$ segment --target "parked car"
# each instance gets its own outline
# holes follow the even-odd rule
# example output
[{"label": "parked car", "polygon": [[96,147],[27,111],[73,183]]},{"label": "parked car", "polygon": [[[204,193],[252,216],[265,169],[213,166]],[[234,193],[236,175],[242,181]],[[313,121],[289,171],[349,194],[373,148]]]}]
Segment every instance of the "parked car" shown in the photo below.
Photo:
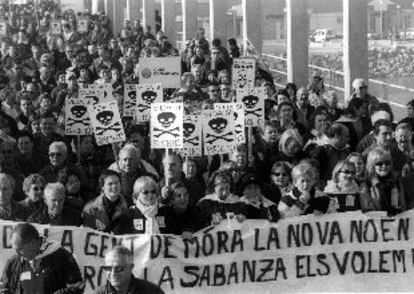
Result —
[{"label": "parked car", "polygon": [[[407,28],[406,31],[406,40],[413,40],[414,38],[414,27],[410,27],[412,28]],[[404,32],[400,32],[399,35],[400,39],[403,40],[404,38]]]},{"label": "parked car", "polygon": [[328,41],[332,39],[335,39],[336,37],[335,33],[330,29],[318,29],[313,33],[311,34],[310,39],[311,41],[315,42],[319,42]]}]

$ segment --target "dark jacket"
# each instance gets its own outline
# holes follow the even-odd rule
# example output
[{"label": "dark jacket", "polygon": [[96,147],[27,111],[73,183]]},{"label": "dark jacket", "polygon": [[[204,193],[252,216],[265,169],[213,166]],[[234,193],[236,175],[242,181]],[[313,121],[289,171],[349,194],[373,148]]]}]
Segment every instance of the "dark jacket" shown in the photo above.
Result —
[{"label": "dark jacket", "polygon": [[[128,233],[135,234],[140,234],[151,233],[146,231],[146,225],[147,219],[141,211],[135,206],[130,208],[129,209],[129,214],[130,218],[128,228]],[[163,206],[158,208],[158,212],[155,217],[161,234],[166,234],[170,233],[168,228],[169,224],[173,222],[172,208],[167,206]]]},{"label": "dark jacket", "polygon": [[[154,284],[144,280],[138,279],[133,276],[132,276],[129,284],[127,294],[162,294],[164,293],[162,289]],[[101,286],[93,293],[98,294],[116,294],[117,292],[108,281],[105,285]]]},{"label": "dark jacket", "polygon": [[[11,258],[7,262],[2,275],[1,281],[6,289],[5,294],[40,293],[44,294],[61,293],[65,293],[78,294],[83,293],[84,286],[78,265],[72,254],[67,251],[58,245],[53,243],[46,242],[41,246],[42,256],[38,269],[34,272],[28,261],[21,258],[16,255]],[[25,272],[29,272],[33,279],[24,280],[20,280],[21,274]]]},{"label": "dark jacket", "polygon": [[43,207],[35,212],[27,218],[27,222],[32,223],[44,224],[48,224],[58,226],[80,226],[82,223],[81,212],[68,207],[64,207],[61,214],[55,218],[52,219],[49,214],[47,206],[43,206]]}]

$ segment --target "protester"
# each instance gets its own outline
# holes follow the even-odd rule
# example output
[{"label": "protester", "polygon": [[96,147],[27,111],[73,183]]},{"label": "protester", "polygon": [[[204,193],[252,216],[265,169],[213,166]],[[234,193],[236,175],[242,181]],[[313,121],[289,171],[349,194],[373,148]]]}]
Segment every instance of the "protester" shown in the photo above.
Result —
[{"label": "protester", "polygon": [[16,293],[32,293],[34,286],[39,293],[49,294],[56,293],[78,293],[80,294],[84,292],[84,285],[79,267],[73,255],[67,251],[58,244],[47,240],[41,237],[35,227],[28,223],[20,223],[14,228],[11,241],[12,247],[17,253],[8,260],[3,272],[1,280],[3,288],[7,294]]},{"label": "protester", "polygon": [[130,250],[122,246],[116,246],[105,254],[105,269],[108,275],[107,281],[93,293],[99,294],[120,293],[133,293],[162,294],[164,293],[159,287],[147,281],[139,279],[133,276],[132,271],[134,267],[133,256]]}]

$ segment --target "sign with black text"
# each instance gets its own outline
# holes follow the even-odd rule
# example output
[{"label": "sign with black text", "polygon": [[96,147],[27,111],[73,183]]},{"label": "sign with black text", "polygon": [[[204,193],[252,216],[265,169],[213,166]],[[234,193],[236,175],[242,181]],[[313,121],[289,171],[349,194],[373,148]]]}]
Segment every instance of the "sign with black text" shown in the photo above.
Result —
[{"label": "sign with black text", "polygon": [[151,148],[160,149],[165,149],[169,148],[173,149],[182,148],[183,146],[183,103],[153,103],[151,106],[151,121],[150,125],[151,131]]}]

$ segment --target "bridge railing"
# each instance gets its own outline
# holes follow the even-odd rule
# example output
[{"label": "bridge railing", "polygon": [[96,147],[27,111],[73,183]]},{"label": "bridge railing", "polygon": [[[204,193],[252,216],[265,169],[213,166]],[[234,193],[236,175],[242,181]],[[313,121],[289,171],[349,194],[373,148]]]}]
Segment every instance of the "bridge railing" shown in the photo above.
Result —
[{"label": "bridge railing", "polygon": [[[394,107],[402,108],[406,108],[407,102],[414,98],[414,89],[411,88],[374,79],[369,79],[369,92],[380,99],[389,103]],[[326,68],[310,64],[308,65],[309,77],[311,77],[316,74],[323,76],[325,85],[329,89],[337,91],[338,97],[343,98],[344,92],[344,76],[343,72],[330,68]],[[276,87],[285,87],[287,80],[287,59],[282,57],[268,54],[262,54],[262,58],[269,67],[274,76]]]}]

